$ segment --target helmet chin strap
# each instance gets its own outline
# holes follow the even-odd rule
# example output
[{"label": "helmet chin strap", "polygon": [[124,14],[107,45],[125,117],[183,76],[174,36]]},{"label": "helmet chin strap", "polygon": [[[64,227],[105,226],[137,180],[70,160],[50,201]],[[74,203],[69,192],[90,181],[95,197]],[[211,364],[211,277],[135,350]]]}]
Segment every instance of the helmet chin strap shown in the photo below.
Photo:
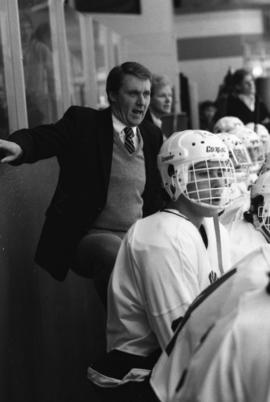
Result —
[{"label": "helmet chin strap", "polygon": [[264,237],[265,237],[268,243],[270,243],[270,234],[269,234],[265,231],[263,227],[263,223],[259,221],[259,220],[256,214],[253,214],[253,222],[255,229],[262,233]]}]

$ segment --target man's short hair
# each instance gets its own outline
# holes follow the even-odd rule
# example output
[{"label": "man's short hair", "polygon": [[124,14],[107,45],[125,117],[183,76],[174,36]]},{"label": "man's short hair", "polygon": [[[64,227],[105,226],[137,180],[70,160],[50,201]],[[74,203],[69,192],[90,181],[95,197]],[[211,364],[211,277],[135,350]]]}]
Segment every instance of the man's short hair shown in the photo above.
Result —
[{"label": "man's short hair", "polygon": [[136,62],[127,62],[115,67],[109,72],[106,83],[106,91],[109,102],[110,102],[109,94],[118,92],[121,87],[123,80],[125,75],[132,75],[142,80],[149,80],[152,84],[152,73],[144,66]]},{"label": "man's short hair", "polygon": [[165,75],[153,74],[152,80],[151,95],[152,96],[154,95],[156,91],[160,88],[168,85],[172,87],[172,84],[168,76]]}]

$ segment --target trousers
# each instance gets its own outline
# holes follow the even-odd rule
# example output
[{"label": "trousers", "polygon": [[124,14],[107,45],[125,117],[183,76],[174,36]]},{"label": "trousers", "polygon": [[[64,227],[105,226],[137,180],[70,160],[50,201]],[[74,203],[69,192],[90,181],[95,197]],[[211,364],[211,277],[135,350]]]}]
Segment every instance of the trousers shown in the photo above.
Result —
[{"label": "trousers", "polygon": [[122,232],[114,232],[98,229],[91,229],[82,239],[78,245],[77,254],[77,264],[74,270],[79,275],[92,279],[96,290],[105,308],[107,305],[107,289],[110,277],[122,239],[126,233]]}]

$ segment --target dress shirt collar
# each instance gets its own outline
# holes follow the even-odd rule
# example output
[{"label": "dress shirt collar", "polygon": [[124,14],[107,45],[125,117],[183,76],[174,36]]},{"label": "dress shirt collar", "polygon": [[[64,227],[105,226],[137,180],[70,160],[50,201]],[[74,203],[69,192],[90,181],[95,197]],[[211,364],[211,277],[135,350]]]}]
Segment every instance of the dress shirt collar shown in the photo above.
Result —
[{"label": "dress shirt collar", "polygon": [[[112,114],[112,118],[113,126],[114,130],[119,134],[123,131],[126,126],[126,125],[121,122],[114,114]],[[136,134],[136,129],[137,127],[135,126],[133,127],[131,127],[134,133],[135,136]]]},{"label": "dress shirt collar", "polygon": [[[125,141],[125,134],[123,130],[127,126],[124,124],[112,113],[112,117],[113,127],[114,131],[119,135],[120,139],[122,142],[123,144]],[[138,127],[135,126],[131,127],[134,133],[134,137],[133,140],[135,148],[136,150],[138,147],[138,145],[140,141],[138,136],[137,133],[137,128]]]}]

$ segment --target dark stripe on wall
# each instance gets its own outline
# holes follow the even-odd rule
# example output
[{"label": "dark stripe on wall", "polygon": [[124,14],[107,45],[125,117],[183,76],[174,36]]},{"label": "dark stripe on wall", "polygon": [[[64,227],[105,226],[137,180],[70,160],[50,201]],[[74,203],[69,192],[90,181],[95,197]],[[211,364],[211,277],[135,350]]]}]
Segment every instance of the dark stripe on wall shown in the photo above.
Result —
[{"label": "dark stripe on wall", "polygon": [[141,7],[140,0],[75,0],[75,6],[77,10],[81,12],[104,13],[116,13],[120,14],[124,13],[137,14],[141,14]]},{"label": "dark stripe on wall", "polygon": [[245,43],[252,43],[263,40],[263,36],[260,34],[247,34],[245,35],[236,35],[218,36],[198,38],[177,39],[177,56],[179,61],[192,60],[215,58],[236,57],[243,56],[244,46]]}]

